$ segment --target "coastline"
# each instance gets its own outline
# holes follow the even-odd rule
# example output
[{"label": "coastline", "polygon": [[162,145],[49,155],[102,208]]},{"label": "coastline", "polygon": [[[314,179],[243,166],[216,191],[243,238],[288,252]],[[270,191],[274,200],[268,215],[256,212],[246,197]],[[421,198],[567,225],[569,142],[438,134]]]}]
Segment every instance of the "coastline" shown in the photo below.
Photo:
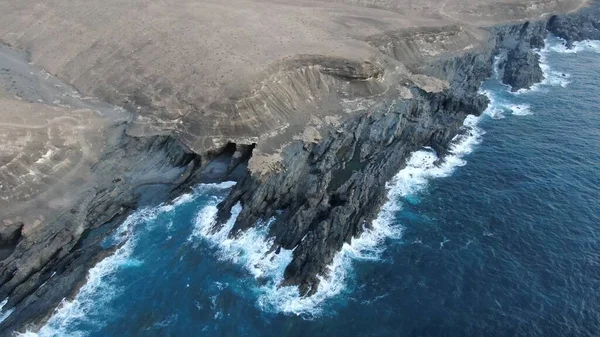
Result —
[{"label": "coastline", "polygon": [[[248,176],[235,186],[229,197],[220,205],[217,227],[228,221],[230,209],[239,203],[243,206],[229,235],[232,239],[258,222],[272,221],[269,236],[275,239],[270,251],[293,250],[293,259],[286,269],[282,286],[299,286],[301,296],[315,294],[322,279],[327,275],[329,267],[342,247],[360,236],[379,213],[379,208],[386,199],[384,186],[397,172],[405,167],[408,156],[422,147],[430,147],[443,159],[452,139],[460,134],[463,122],[468,115],[479,116],[487,106],[487,98],[479,94],[480,84],[491,75],[495,56],[506,54],[502,64],[504,81],[516,91],[528,88],[543,80],[544,73],[540,67],[540,56],[534,51],[542,47],[548,32],[559,31],[563,24],[576,31],[593,17],[593,11],[598,11],[597,6],[582,10],[580,20],[577,15],[568,15],[566,21],[555,15],[545,20],[490,27],[491,37],[487,48],[442,60],[424,66],[421,72],[449,82],[449,88],[440,93],[429,93],[417,87],[411,87],[411,98],[406,102],[384,102],[366,114],[341,126],[343,133],[332,131],[317,144],[299,144],[289,146],[283,165],[289,170],[260,179]],[[596,38],[595,32],[574,34],[566,39]],[[286,210],[272,220],[278,209]]]},{"label": "coastline", "polygon": [[[296,263],[286,274],[285,285],[300,286],[304,294],[312,295],[318,289],[318,277],[329,266],[342,246],[363,233],[362,224],[375,218],[386,198],[385,185],[403,166],[409,155],[423,146],[431,146],[441,158],[446,153],[451,140],[459,134],[464,120],[469,114],[480,115],[488,103],[479,93],[479,84],[492,73],[493,58],[498,52],[518,49],[527,53],[539,46],[539,38],[545,36],[547,27],[561,35],[560,25],[573,24],[575,19],[562,21],[552,17],[545,21],[504,26],[492,29],[496,37],[491,39],[488,48],[478,54],[470,53],[430,64],[421,71],[425,74],[446,80],[449,84],[448,92],[428,93],[419,86],[410,87],[410,99],[399,107],[398,103],[381,102],[374,113],[366,114],[335,127],[346,131],[341,133],[333,129],[318,143],[297,142],[284,151],[284,160],[287,171],[259,179],[246,173],[220,208],[220,218],[224,222],[231,207],[241,201],[244,206],[243,214],[231,235],[251,227],[260,219],[269,219],[277,209],[286,206],[298,214],[301,209],[309,218],[302,221],[309,223],[303,232],[290,232],[290,227],[275,223],[271,233],[277,243],[271,250],[320,246],[319,251],[310,253],[302,249],[294,251]],[[185,169],[187,178],[170,183],[171,189],[163,200],[172,200],[183,191],[202,181],[217,181],[223,177],[207,177],[202,175],[211,161],[205,159],[201,164],[184,148],[174,166],[192,168]],[[8,305],[21,307],[0,325],[0,336],[21,329],[28,323],[39,328],[57,304],[45,306],[33,313],[27,302],[14,300]],[[76,250],[85,263],[77,266],[76,280],[65,281],[53,298],[61,297],[60,292],[74,296],[73,284],[83,285],[87,270],[111,251],[92,250],[92,258]],[[326,181],[305,180],[315,184],[310,196],[304,191],[291,192],[283,187],[297,185],[307,176],[292,176],[289,172],[308,172],[315,169],[322,176],[329,177]],[[226,167],[244,165],[252,149],[240,147],[218,155],[225,156]],[[131,207],[124,211],[117,207],[100,227],[116,228],[135,207]],[[173,140],[159,138],[141,146],[150,149],[171,149],[176,152],[182,145]],[[326,225],[334,231],[332,242],[327,236],[312,236],[306,241],[307,234],[322,224],[325,217],[337,222]],[[514,57],[506,62],[515,64],[515,69],[536,69],[531,58]],[[29,296],[27,301],[47,300],[48,293],[32,285],[36,299]],[[364,190],[351,200],[342,201],[340,196],[351,195],[350,190],[360,185]],[[56,276],[52,281],[48,269],[37,282],[47,281],[61,283]],[[7,287],[3,280],[0,294],[10,293],[17,287]],[[584,36],[563,34],[569,43]],[[351,139],[360,139],[372,141],[366,148]],[[344,202],[355,211],[360,210],[357,214],[349,214],[344,208]],[[263,195],[269,195],[271,202],[265,209]],[[375,135],[365,131],[369,126],[380,132]],[[112,231],[108,229],[92,242],[96,242]],[[386,130],[385,125],[397,125],[397,130]],[[413,133],[417,127],[428,131],[422,134]],[[347,179],[335,182],[333,176],[341,176]],[[294,219],[290,213],[281,223]],[[448,120],[454,110],[460,112]],[[314,196],[315,190],[325,192]],[[583,16],[591,9],[584,8]],[[527,61],[525,65],[517,64],[523,60]],[[308,202],[310,209],[302,208]],[[324,257],[315,261],[315,255]],[[361,156],[358,165],[356,155]],[[406,128],[415,122],[415,127]]]}]

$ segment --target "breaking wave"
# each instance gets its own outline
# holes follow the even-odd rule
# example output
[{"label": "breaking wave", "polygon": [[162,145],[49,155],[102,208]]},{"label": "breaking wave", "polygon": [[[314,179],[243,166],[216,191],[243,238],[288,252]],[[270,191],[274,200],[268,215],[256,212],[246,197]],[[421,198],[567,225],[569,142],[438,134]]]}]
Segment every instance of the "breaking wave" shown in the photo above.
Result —
[{"label": "breaking wave", "polygon": [[552,69],[548,62],[548,54],[554,50],[552,48],[555,44],[552,39],[546,39],[544,48],[537,53],[540,55],[540,67],[544,75],[544,79],[538,84],[534,85],[534,89],[540,86],[557,86],[566,87],[570,83],[570,79],[571,75],[569,74]]},{"label": "breaking wave", "polygon": [[531,106],[528,104],[517,104],[511,101],[509,96],[509,99],[503,97],[490,90],[483,90],[481,93],[487,96],[490,101],[490,103],[488,107],[484,113],[493,119],[501,119],[505,118],[506,113],[517,116],[522,116],[531,115],[533,112]]},{"label": "breaking wave", "polygon": [[136,244],[136,236],[134,235],[136,228],[150,223],[162,214],[175,211],[179,206],[193,201],[199,190],[203,190],[207,188],[230,188],[233,183],[199,185],[196,192],[182,195],[169,204],[163,204],[156,207],[141,209],[130,215],[116,231],[105,241],[118,247],[113,254],[103,259],[89,270],[86,282],[81,288],[73,300],[64,299],[44,326],[37,332],[28,331],[17,336],[24,337],[81,337],[87,335],[89,328],[104,324],[102,319],[96,320],[96,317],[102,318],[110,309],[109,303],[120,293],[121,289],[116,285],[115,274],[120,269],[140,266],[143,262],[132,257]]},{"label": "breaking wave", "polygon": [[547,90],[543,87],[552,86],[556,86],[567,87],[570,82],[571,75],[567,73],[555,70],[549,65],[548,56],[551,53],[556,53],[571,54],[586,51],[591,52],[600,53],[600,41],[587,40],[579,42],[575,42],[571,48],[567,48],[566,41],[560,38],[554,36],[550,36],[545,39],[545,47],[537,52],[540,57],[540,67],[542,70],[544,78],[541,82],[534,85],[529,89],[522,89],[513,94],[520,94],[532,91],[540,91],[544,92]]},{"label": "breaking wave", "polygon": [[574,42],[572,48],[567,48],[567,44],[565,40],[554,36],[554,40],[549,49],[554,52],[561,53],[570,54],[585,51],[597,53],[600,53],[600,41],[590,40],[586,40],[578,42]]},{"label": "breaking wave", "polygon": [[388,190],[388,200],[382,207],[378,216],[360,237],[352,239],[350,244],[346,243],[336,255],[331,265],[327,276],[319,276],[320,281],[318,291],[310,297],[301,297],[296,287],[280,287],[286,266],[291,262],[293,251],[281,249],[278,253],[271,251],[272,239],[268,238],[268,230],[272,220],[258,225],[245,231],[235,238],[228,236],[243,206],[238,204],[233,207],[231,219],[215,232],[214,228],[218,199],[206,205],[196,214],[195,229],[190,239],[202,239],[208,242],[216,249],[218,258],[241,265],[258,281],[255,290],[257,297],[257,306],[268,312],[278,312],[302,316],[308,318],[323,315],[323,302],[347,290],[347,282],[352,275],[353,261],[358,260],[378,261],[385,248],[384,242],[389,239],[397,239],[401,237],[402,227],[394,223],[395,214],[402,209],[402,199],[420,192],[425,188],[430,179],[449,176],[456,168],[466,164],[463,156],[471,152],[474,146],[480,142],[484,131],[477,126],[480,117],[468,116],[465,120],[462,133],[453,140],[449,153],[441,162],[433,150],[429,148],[414,152],[407,161],[406,166],[385,186]]},{"label": "breaking wave", "polygon": [[0,323],[1,323],[7,318],[11,315],[14,310],[15,309],[11,309],[4,311],[3,310],[4,306],[7,304],[8,300],[8,298],[7,298],[1,302],[0,303]]}]

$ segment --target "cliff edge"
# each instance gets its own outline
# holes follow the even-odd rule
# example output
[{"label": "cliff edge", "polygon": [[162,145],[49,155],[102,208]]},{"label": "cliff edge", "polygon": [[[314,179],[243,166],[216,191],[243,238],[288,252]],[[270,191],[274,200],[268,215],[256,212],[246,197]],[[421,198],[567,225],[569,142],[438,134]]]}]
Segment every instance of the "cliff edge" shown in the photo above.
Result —
[{"label": "cliff edge", "polygon": [[[285,271],[283,286],[298,286],[301,294],[309,296],[319,288],[319,277],[326,277],[328,265],[340,248],[367,228],[385,199],[385,184],[403,165],[410,152],[429,145],[442,158],[451,140],[459,134],[466,115],[479,115],[489,103],[479,92],[480,83],[491,75],[494,56],[505,55],[503,80],[516,90],[540,81],[539,62],[533,49],[541,47],[548,30],[571,42],[598,36],[598,4],[578,0],[496,1],[449,0],[385,1],[280,1],[236,0],[199,2],[186,0],[172,2],[107,0],[102,2],[38,1],[1,1],[0,41],[12,47],[0,49],[0,125],[6,145],[0,150],[0,222],[0,298],[9,298],[4,308],[14,311],[0,326],[0,336],[30,325],[38,327],[61,300],[77,291],[91,265],[110,252],[97,244],[139,204],[164,201],[198,182],[231,179],[239,181],[221,205],[215,227],[229,219],[232,207],[239,203],[242,207],[230,237],[260,222],[271,220],[272,250],[293,249],[293,260]],[[150,201],[143,195],[161,195]]]}]

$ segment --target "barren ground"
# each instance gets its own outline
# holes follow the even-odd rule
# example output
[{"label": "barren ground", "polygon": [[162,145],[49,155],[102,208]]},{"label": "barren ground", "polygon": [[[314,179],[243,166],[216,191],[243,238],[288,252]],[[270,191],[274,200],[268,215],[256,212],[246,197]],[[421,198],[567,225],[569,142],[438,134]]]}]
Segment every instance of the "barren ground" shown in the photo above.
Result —
[{"label": "barren ground", "polygon": [[[444,0],[338,0],[322,1],[300,0],[178,0],[164,1],[148,0],[132,1],[114,0],[74,2],[70,0],[45,1],[37,0],[1,0],[0,40],[31,53],[31,61],[85,93],[137,111],[135,126],[130,129],[131,134],[179,133],[186,144],[199,153],[219,148],[229,141],[243,143],[258,142],[259,150],[270,152],[281,144],[281,140],[267,141],[273,136],[284,134],[283,140],[302,133],[311,116],[338,114],[342,107],[327,104],[328,97],[319,97],[314,86],[340,85],[310,71],[326,62],[350,62],[349,68],[357,68],[367,60],[387,72],[403,73],[402,65],[426,55],[475,48],[484,35],[477,27],[515,20],[523,20],[576,9],[584,0]],[[372,41],[394,32],[406,32],[406,54],[399,60],[388,60]],[[418,34],[433,27],[443,27],[432,34]],[[452,34],[438,34],[446,30]]]},{"label": "barren ground", "polygon": [[[322,1],[300,0],[148,0],[130,1],[120,0],[84,1],[0,0],[0,40],[14,48],[0,48],[0,194],[0,222],[24,221],[32,226],[48,220],[43,217],[67,210],[77,196],[72,189],[89,178],[89,171],[108,139],[103,130],[109,125],[131,118],[129,113],[100,102],[105,101],[132,111],[134,120],[128,131],[131,135],[175,134],[197,154],[217,150],[229,142],[258,145],[250,167],[259,172],[278,167],[277,151],[294,137],[317,141],[322,125],[336,125],[360,104],[367,105],[385,92],[396,89],[400,98],[406,93],[399,84],[407,80],[429,91],[443,90],[444,81],[415,73],[415,65],[454,53],[476,48],[487,37],[481,27],[509,21],[531,19],[557,12],[572,11],[586,3],[581,0],[481,0],[338,0]],[[99,98],[92,105],[80,95]]]}]

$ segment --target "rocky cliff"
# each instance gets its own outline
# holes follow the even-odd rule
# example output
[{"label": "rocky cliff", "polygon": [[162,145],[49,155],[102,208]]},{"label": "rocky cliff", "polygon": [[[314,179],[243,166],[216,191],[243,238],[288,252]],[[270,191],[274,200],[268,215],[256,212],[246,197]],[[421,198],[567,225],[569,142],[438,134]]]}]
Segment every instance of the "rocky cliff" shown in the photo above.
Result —
[{"label": "rocky cliff", "polygon": [[462,123],[468,114],[479,115],[487,106],[487,99],[478,93],[479,86],[492,72],[494,56],[505,55],[502,80],[515,90],[527,88],[543,79],[539,56],[534,50],[543,47],[548,31],[561,32],[568,42],[597,38],[598,2],[580,14],[557,16],[544,20],[494,27],[487,47],[419,66],[415,71],[447,81],[449,87],[438,92],[428,92],[418,87],[409,85],[405,97],[386,100],[383,96],[378,103],[338,126],[328,128],[323,138],[316,142],[295,141],[282,151],[281,169],[261,177],[248,173],[220,206],[218,226],[229,218],[231,208],[239,202],[243,207],[229,236],[235,237],[238,233],[258,223],[273,219],[269,234],[274,238],[272,250],[294,249],[292,262],[286,267],[283,285],[299,286],[300,293],[309,296],[316,291],[319,283],[318,275],[326,276],[328,266],[344,243],[348,243],[368,228],[385,199],[385,185],[404,164],[407,157],[411,152],[425,146],[433,148],[442,159],[451,140],[461,132]]},{"label": "rocky cliff", "polygon": [[[503,80],[515,89],[525,88],[541,79],[539,60],[533,49],[541,47],[548,30],[571,42],[598,36],[598,2],[576,13],[529,21],[522,20],[541,13],[527,5],[506,7],[515,12],[505,19],[521,21],[483,31],[456,23],[455,18],[470,17],[467,1],[460,1],[463,12],[440,12],[444,19],[433,23],[425,16],[419,29],[406,29],[406,22],[380,9],[369,9],[365,19],[358,20],[356,10],[342,7],[347,19],[316,16],[321,30],[303,34],[301,42],[281,41],[315,54],[287,57],[287,53],[264,56],[264,50],[252,51],[253,57],[277,60],[265,68],[252,68],[251,75],[262,80],[249,84],[251,94],[237,86],[222,86],[221,73],[231,81],[244,72],[244,53],[237,53],[219,69],[210,70],[208,79],[197,74],[208,67],[200,64],[211,48],[200,48],[201,56],[185,46],[198,42],[184,33],[188,29],[179,18],[203,12],[187,1],[183,7],[170,9],[166,21],[172,20],[185,43],[173,47],[158,45],[142,26],[118,40],[120,30],[102,31],[104,18],[125,26],[128,16],[110,17],[91,8],[74,13],[100,13],[86,21],[84,16],[71,21],[62,19],[63,12],[44,3],[31,12],[22,2],[13,1],[7,11],[20,14],[0,27],[1,38],[19,47],[30,49],[33,60],[87,94],[127,107],[134,115],[133,120],[105,124],[98,157],[88,163],[92,177],[76,191],[74,201],[31,231],[10,212],[2,212],[3,219],[11,219],[0,231],[0,246],[7,252],[0,263],[0,299],[8,297],[6,308],[15,310],[0,326],[0,336],[30,324],[37,327],[58,303],[75,292],[92,264],[109,253],[97,244],[135,207],[141,204],[164,201],[199,181],[240,180],[220,206],[217,227],[229,218],[231,208],[239,202],[243,207],[230,236],[272,218],[273,250],[294,249],[293,260],[286,269],[284,286],[298,286],[301,293],[309,296],[318,289],[318,275],[326,275],[326,268],[343,244],[360,235],[369,226],[385,199],[385,184],[401,168],[410,152],[429,145],[442,159],[450,141],[459,134],[466,115],[482,113],[488,102],[478,91],[482,81],[491,75],[494,56],[505,55]],[[54,32],[47,22],[77,22],[71,28],[82,36],[111,38],[92,40],[64,37],[70,47],[61,51],[62,40],[48,39]],[[160,186],[156,200],[139,200],[145,188]],[[311,33],[324,37],[336,47],[330,53],[328,44],[308,44],[316,38]],[[352,40],[334,33],[342,26],[351,26]],[[43,29],[21,29],[21,23],[38,22]],[[171,60],[176,67],[165,75],[165,60]],[[553,1],[543,2],[546,10],[557,11]],[[159,4],[149,4],[144,10],[160,12]],[[194,85],[194,80],[211,95],[204,96]],[[212,99],[222,92],[228,93],[226,100]],[[486,1],[482,4],[499,13],[498,8]],[[122,45],[131,35],[136,38],[131,45]],[[338,15],[339,4],[326,15]],[[238,26],[235,31],[222,33],[241,34],[245,31]]]},{"label": "rocky cliff", "polygon": [[443,65],[427,70],[445,75],[451,87],[441,92],[431,93],[412,86],[407,93],[411,98],[382,101],[356,117],[327,130],[323,138],[317,142],[294,141],[282,151],[281,171],[259,177],[249,174],[236,186],[227,200],[222,203],[219,215],[221,223],[227,219],[232,206],[240,202],[244,208],[237,218],[232,234],[274,217],[270,233],[275,239],[273,249],[294,249],[294,259],[285,272],[286,285],[299,285],[301,293],[310,295],[318,286],[317,274],[324,274],[326,267],[345,243],[360,235],[377,213],[385,198],[385,184],[400,169],[410,153],[424,146],[431,146],[442,155],[451,139],[459,133],[464,119],[468,114],[480,114],[487,106],[487,99],[477,92],[480,83],[490,75],[491,52],[464,55],[443,61]]},{"label": "rocky cliff", "polygon": [[218,153],[206,154],[201,159],[173,136],[132,137],[125,132],[131,115],[122,109],[80,95],[54,77],[28,63],[24,54],[0,45],[0,136],[3,145],[0,151],[0,297],[7,300],[2,309],[13,311],[0,325],[0,335],[4,336],[29,324],[36,326],[65,298],[74,294],[85,279],[89,268],[115,248],[104,249],[99,243],[110,233],[136,208],[159,203],[179,194],[187,187],[202,182],[233,180],[242,172],[249,153],[244,147],[230,147]]},{"label": "rocky cliff", "polygon": [[540,57],[535,51],[544,47],[544,38],[550,33],[565,40],[566,46],[570,48],[574,42],[585,40],[600,40],[600,5],[595,1],[574,13],[552,16],[547,20],[533,21],[521,26],[512,25],[500,27],[493,30],[498,36],[498,54],[504,52],[505,59],[500,64],[503,82],[511,86],[513,91],[530,87],[534,84],[543,80],[543,74],[540,64]]}]

